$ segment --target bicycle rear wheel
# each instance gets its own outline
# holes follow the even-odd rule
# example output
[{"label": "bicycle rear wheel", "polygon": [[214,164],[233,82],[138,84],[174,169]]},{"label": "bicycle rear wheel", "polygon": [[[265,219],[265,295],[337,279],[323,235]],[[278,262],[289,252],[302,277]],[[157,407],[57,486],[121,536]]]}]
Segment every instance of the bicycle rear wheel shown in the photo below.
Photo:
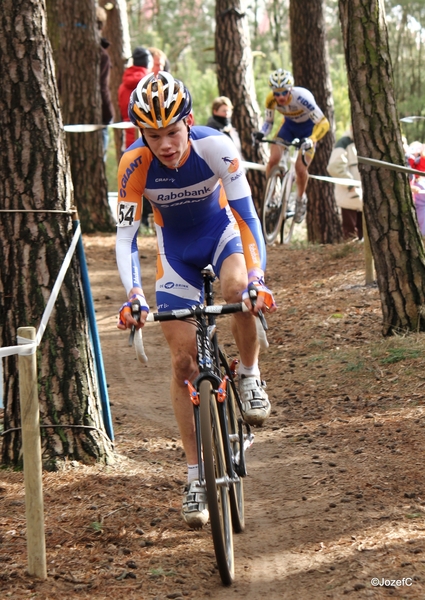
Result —
[{"label": "bicycle rear wheel", "polygon": [[204,379],[200,385],[199,393],[200,397],[200,418],[207,500],[214,547],[218,568],[223,584],[230,585],[234,578],[234,564],[233,533],[228,480],[224,448],[216,398],[211,383]]},{"label": "bicycle rear wheel", "polygon": [[295,225],[294,217],[296,205],[297,191],[295,174],[291,169],[286,175],[284,183],[285,211],[285,217],[281,225],[281,243],[289,244],[291,241]]},{"label": "bicycle rear wheel", "polygon": [[271,170],[268,178],[266,188],[261,214],[261,219],[264,238],[267,244],[272,244],[275,240],[281,230],[282,223],[285,214],[283,205],[284,201],[284,174],[281,167],[277,166]]}]

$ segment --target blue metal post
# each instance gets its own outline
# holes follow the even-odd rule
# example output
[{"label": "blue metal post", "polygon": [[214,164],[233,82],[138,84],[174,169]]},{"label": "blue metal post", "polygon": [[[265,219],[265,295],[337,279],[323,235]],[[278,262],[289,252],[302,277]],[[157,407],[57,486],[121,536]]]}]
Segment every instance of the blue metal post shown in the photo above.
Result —
[{"label": "blue metal post", "polygon": [[[77,244],[77,251],[81,269],[83,291],[87,309],[89,325],[93,348],[96,369],[104,423],[106,432],[109,438],[113,441],[114,437],[113,427],[106,381],[106,377],[97,326],[89,278],[82,237],[81,235]],[[74,219],[73,224],[74,232],[78,226],[79,221]]]}]

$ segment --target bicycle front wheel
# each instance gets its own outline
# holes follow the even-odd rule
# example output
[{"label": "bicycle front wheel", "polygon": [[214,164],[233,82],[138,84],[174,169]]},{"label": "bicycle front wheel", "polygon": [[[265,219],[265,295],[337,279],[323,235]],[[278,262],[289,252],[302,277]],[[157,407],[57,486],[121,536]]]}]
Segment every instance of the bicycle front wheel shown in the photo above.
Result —
[{"label": "bicycle front wheel", "polygon": [[200,399],[200,413],[201,431],[207,499],[214,547],[218,568],[223,584],[230,585],[234,578],[234,559],[232,522],[228,480],[222,434],[217,406],[217,402],[212,385],[208,380],[201,381],[199,393]]},{"label": "bicycle front wheel", "polygon": [[297,191],[295,173],[291,170],[286,175],[284,182],[284,193],[285,203],[284,219],[281,225],[281,243],[288,244],[291,242],[292,237],[295,225],[294,217],[295,213],[297,195]]},{"label": "bicycle front wheel", "polygon": [[267,244],[272,244],[280,232],[285,213],[284,200],[284,173],[281,167],[275,166],[271,171],[267,180],[266,190],[262,207],[261,215],[261,219],[264,238]]},{"label": "bicycle front wheel", "polygon": [[[227,386],[226,411],[227,427],[229,439],[229,444],[233,471],[236,471],[241,460],[243,449],[240,444],[238,424],[238,415],[234,391],[231,384],[233,380],[229,379]],[[244,530],[245,526],[244,490],[242,477],[239,475],[239,480],[232,483],[229,491],[231,508],[233,529],[235,533],[240,533]],[[230,377],[231,375],[227,354],[220,348],[220,359],[222,366],[222,373]]]},{"label": "bicycle front wheel", "polygon": [[[233,529],[235,533],[240,533],[245,529],[244,506],[244,498],[243,479],[239,476],[239,480],[231,485],[229,493],[231,506]],[[226,402],[227,412],[228,428],[231,441],[230,445],[232,449],[232,455],[234,459],[241,455],[241,451],[238,430],[238,425],[235,400],[233,391],[229,384]]]}]

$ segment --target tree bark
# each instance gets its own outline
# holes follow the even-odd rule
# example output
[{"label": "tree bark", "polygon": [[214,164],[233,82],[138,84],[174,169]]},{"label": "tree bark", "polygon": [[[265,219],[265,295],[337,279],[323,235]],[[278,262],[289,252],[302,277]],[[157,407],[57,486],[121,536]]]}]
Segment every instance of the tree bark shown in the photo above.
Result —
[{"label": "tree bark", "polygon": [[[127,6],[125,0],[116,0],[111,9],[107,10],[107,22],[103,32],[105,37],[112,43],[107,50],[111,60],[110,90],[115,112],[115,121],[118,122],[122,120],[118,100],[118,89],[121,83],[127,60],[131,57],[131,51],[129,27],[127,16]],[[121,158],[124,142],[124,130],[114,129],[114,137],[117,161],[117,164]],[[106,0],[102,0],[98,3],[102,6],[113,4]]]},{"label": "tree bark", "polygon": [[[372,167],[359,164],[363,190],[364,213],[374,259],[383,312],[383,335],[400,332],[425,330],[425,255],[407,175],[384,167]],[[366,157],[400,165],[404,165],[404,155],[393,84],[393,74],[389,51],[384,5],[383,0],[372,0],[367,3],[361,0],[339,0],[339,5],[349,83],[354,139],[359,157]]]},{"label": "tree bark", "polygon": [[[47,0],[49,19],[49,28],[57,70],[62,116],[65,124],[101,124],[100,67],[100,37],[96,26],[95,7],[93,0]],[[70,157],[75,200],[83,232],[115,231],[115,223],[108,203],[107,190],[107,182],[103,157],[102,131],[87,133],[66,133],[67,146]]]},{"label": "tree bark", "polygon": [[[259,129],[259,120],[260,112],[256,96],[253,75],[252,58],[247,15],[243,11],[241,0],[216,0],[216,23],[215,46],[219,94],[230,98],[234,106],[234,111],[232,121],[240,136],[244,160],[259,163],[265,163],[265,153],[262,147],[253,147],[251,134],[253,130]],[[265,187],[265,176],[263,172],[256,170],[248,170],[247,177],[250,185],[254,202],[258,210],[263,199]]]},{"label": "tree bark", "polygon": [[[334,109],[332,95],[332,87],[329,74],[329,62],[327,50],[323,0],[290,0],[290,22],[292,63],[295,85],[305,88],[312,92],[318,105],[330,122],[330,130],[317,144],[315,157],[309,169],[310,174],[327,175],[327,164],[335,142]],[[307,228],[309,241],[319,243],[336,243],[342,240],[342,228],[335,200],[333,184],[310,178],[307,189],[308,202],[307,217]]]},{"label": "tree bark", "polygon": [[[2,259],[0,274],[0,346],[15,346],[18,326],[32,326],[37,328],[72,238],[72,224],[70,210],[73,201],[69,161],[67,156],[50,44],[47,38],[44,3],[21,0],[3,0],[0,22],[0,76],[2,84],[0,88],[0,172],[0,255]],[[69,268],[37,354],[40,413],[41,423],[53,427],[42,429],[43,464],[53,467],[58,458],[68,457],[88,462],[107,459],[111,454],[111,445],[106,436],[102,421],[88,330],[79,266],[75,257]],[[4,359],[4,434],[2,438],[2,462],[19,465],[21,445],[17,359],[15,355]]]}]

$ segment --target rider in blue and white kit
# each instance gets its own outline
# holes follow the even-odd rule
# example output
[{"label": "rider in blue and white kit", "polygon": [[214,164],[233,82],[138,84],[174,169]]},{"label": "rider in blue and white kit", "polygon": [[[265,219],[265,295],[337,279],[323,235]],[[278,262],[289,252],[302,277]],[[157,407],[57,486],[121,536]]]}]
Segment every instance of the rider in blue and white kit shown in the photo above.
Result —
[{"label": "rider in blue and white kit", "polygon": [[[255,316],[259,309],[273,312],[276,308],[272,294],[264,284],[264,274],[266,255],[261,229],[238,153],[233,143],[227,136],[209,128],[193,125],[191,96],[184,84],[166,72],[159,72],[157,76],[149,74],[140,81],[130,98],[129,115],[132,122],[140,128],[142,136],[124,153],[119,166],[118,220],[116,250],[118,269],[129,300],[120,309],[119,328],[142,327],[149,309],[143,292],[137,246],[137,239],[142,211],[142,195],[152,204],[158,244],[156,294],[157,308],[161,311],[187,307],[202,302],[202,282],[201,269],[211,263],[220,281],[222,295],[227,303],[246,301],[251,312],[232,315],[232,330],[240,355],[238,382],[246,423],[261,425],[270,413],[270,402],[262,385],[258,363],[259,345],[256,332]],[[172,355],[171,397],[188,464],[188,482],[183,501],[183,517],[190,527],[200,527],[208,521],[205,489],[200,485],[192,405],[184,381],[193,378],[197,371],[195,326],[185,320],[160,323]],[[138,324],[131,315],[130,301],[138,297],[142,307],[142,320]],[[253,282],[258,290],[257,306],[253,309],[247,297],[247,285]]]}]

